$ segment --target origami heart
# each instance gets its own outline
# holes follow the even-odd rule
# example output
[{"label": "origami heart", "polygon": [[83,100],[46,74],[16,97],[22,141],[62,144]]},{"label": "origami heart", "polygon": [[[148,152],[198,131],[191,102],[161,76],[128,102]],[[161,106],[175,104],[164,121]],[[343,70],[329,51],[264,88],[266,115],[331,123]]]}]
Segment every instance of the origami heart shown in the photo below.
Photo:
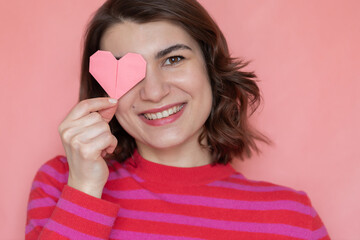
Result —
[{"label": "origami heart", "polygon": [[133,53],[128,53],[119,60],[114,57],[111,52],[99,50],[90,57],[90,62],[89,71],[92,75],[102,87],[106,91],[110,97],[117,99],[121,97],[131,89],[138,83],[145,78],[146,72],[146,62],[144,58],[139,54]]}]

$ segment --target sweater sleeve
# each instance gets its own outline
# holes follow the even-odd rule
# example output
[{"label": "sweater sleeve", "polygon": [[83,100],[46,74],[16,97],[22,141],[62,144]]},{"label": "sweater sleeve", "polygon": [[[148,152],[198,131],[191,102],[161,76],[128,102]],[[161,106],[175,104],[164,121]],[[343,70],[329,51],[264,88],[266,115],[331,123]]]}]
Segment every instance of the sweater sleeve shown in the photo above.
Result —
[{"label": "sweater sleeve", "polygon": [[86,194],[67,185],[68,169],[66,158],[58,156],[42,166],[37,173],[33,181],[28,203],[26,230],[26,240],[39,239],[39,240],[52,239],[97,239],[109,239],[109,237],[119,209],[118,205]]},{"label": "sweater sleeve", "polygon": [[330,240],[327,230],[320,217],[317,212],[314,208],[311,203],[311,200],[306,195],[310,209],[310,215],[312,216],[312,220],[310,228],[311,228],[311,235],[309,239],[312,240]]}]

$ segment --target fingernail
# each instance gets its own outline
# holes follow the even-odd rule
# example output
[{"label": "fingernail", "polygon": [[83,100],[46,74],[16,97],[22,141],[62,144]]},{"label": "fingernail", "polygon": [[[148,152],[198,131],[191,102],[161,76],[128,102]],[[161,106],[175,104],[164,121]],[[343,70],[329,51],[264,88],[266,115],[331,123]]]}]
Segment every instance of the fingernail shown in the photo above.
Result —
[{"label": "fingernail", "polygon": [[117,99],[111,98],[109,100],[110,103],[117,103]]}]

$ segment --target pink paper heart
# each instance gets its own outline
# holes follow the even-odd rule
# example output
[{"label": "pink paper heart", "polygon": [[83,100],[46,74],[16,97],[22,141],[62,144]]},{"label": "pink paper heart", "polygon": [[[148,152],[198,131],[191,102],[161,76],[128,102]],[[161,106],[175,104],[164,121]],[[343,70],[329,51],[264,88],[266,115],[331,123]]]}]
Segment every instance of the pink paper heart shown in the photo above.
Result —
[{"label": "pink paper heart", "polygon": [[106,91],[110,97],[117,99],[121,97],[131,89],[138,83],[145,78],[146,72],[146,62],[144,58],[139,54],[133,53],[128,53],[119,60],[114,57],[111,52],[99,50],[90,57],[90,62],[89,71],[92,75],[102,87]]}]

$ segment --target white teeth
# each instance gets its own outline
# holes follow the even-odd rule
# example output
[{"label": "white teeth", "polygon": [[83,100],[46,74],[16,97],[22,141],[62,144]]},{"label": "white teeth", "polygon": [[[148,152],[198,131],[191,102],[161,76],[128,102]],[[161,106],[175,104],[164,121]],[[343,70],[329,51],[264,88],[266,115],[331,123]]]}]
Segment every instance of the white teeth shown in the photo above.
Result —
[{"label": "white teeth", "polygon": [[167,112],[166,110],[162,112],[163,117],[168,117],[169,115],[168,110]]},{"label": "white teeth", "polygon": [[174,114],[180,111],[183,107],[183,105],[179,106],[176,106],[168,109],[161,112],[153,113],[148,113],[144,114],[145,118],[149,120],[154,120],[164,118]]}]

